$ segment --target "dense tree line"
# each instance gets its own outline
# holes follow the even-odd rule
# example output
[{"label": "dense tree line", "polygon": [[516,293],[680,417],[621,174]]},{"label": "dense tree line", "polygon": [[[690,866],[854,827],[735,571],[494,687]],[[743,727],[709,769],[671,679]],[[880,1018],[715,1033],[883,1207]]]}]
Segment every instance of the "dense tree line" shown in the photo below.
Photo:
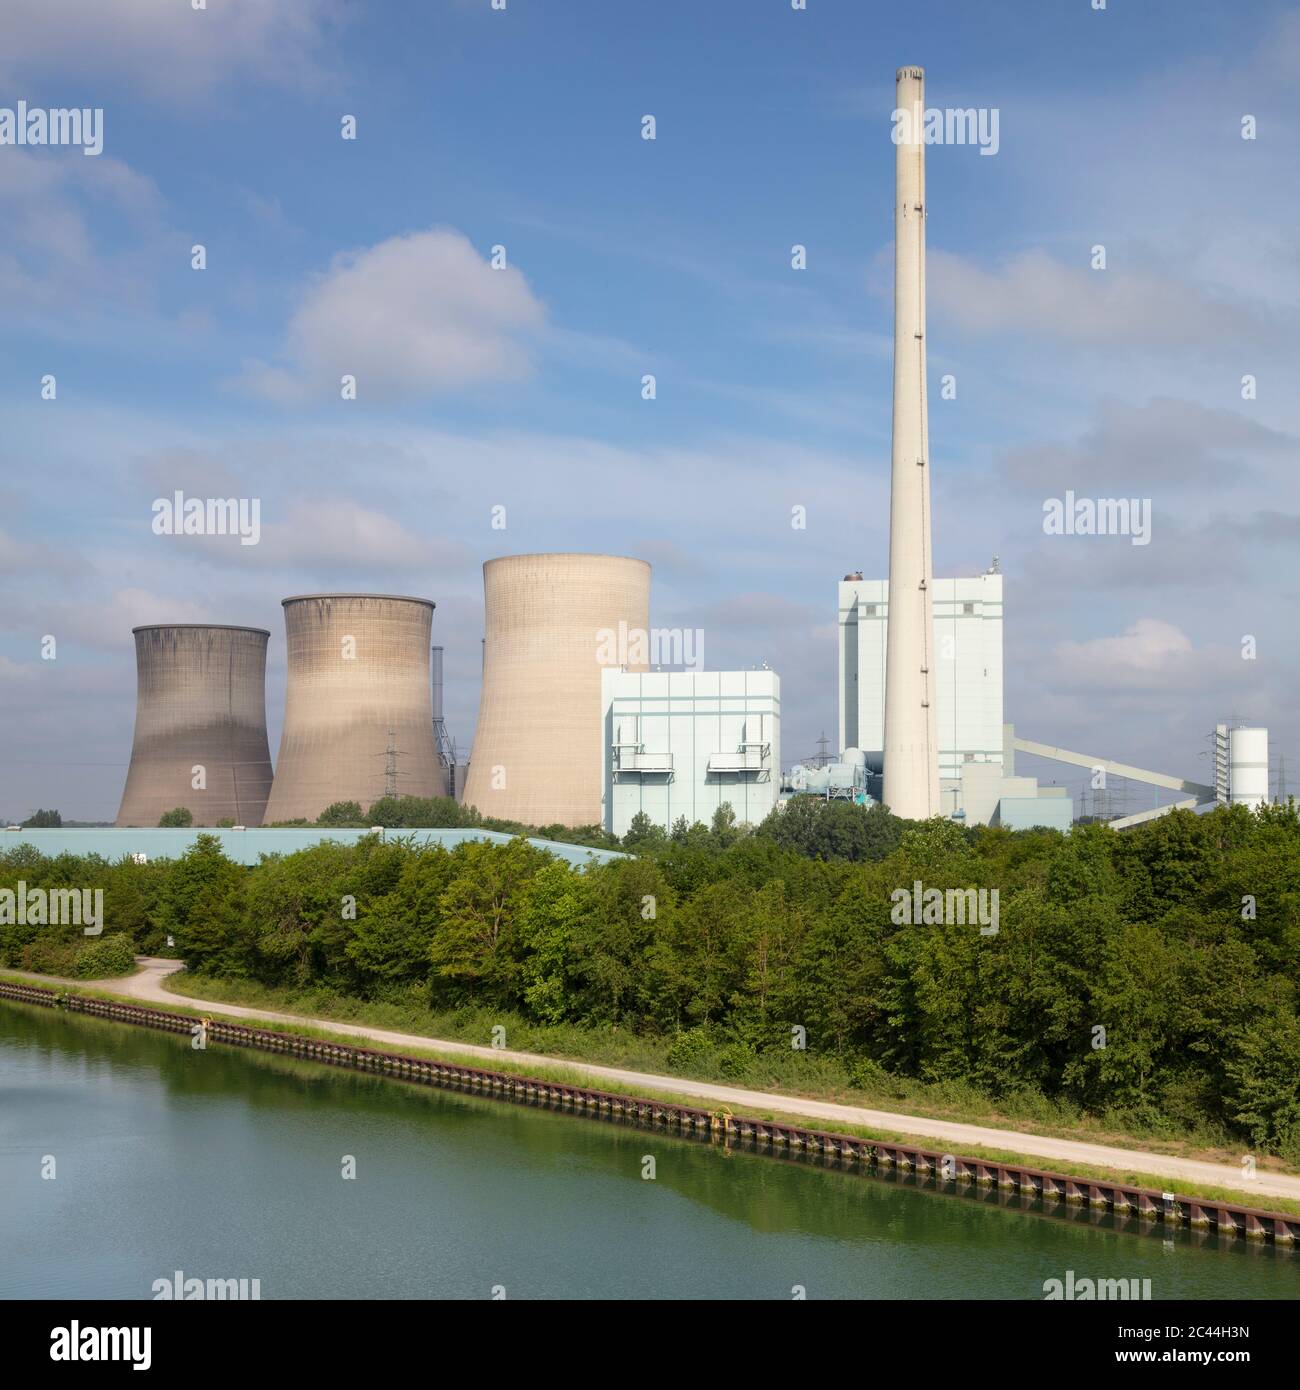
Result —
[{"label": "dense tree line", "polygon": [[[608,1025],[669,1038],[683,1066],[699,1049],[728,1049],[740,1059],[791,1048],[792,1028],[805,1029],[809,1054],[840,1057],[852,1076],[964,1081],[993,1097],[1027,1092],[1173,1129],[1212,1125],[1253,1145],[1300,1160],[1300,825],[1294,807],[1177,812],[1119,835],[1103,826],[1078,827],[1068,835],[899,822],[884,811],[798,798],[755,830],[736,826],[726,807],[709,826],[633,827],[628,858],[579,870],[522,840],[463,843],[451,850],[368,836],[352,847],[328,842],[245,869],[225,858],[215,837],[202,836],[180,860],[141,865],[38,855],[21,847],[0,857],[0,882],[102,884],[110,926],[152,951],[171,933],[190,967],[207,973],[439,1009],[471,1005],[553,1024]],[[929,888],[999,890],[998,932],[982,935],[977,925],[898,921],[898,893]],[[0,924],[0,962],[30,965],[41,930]]]}]

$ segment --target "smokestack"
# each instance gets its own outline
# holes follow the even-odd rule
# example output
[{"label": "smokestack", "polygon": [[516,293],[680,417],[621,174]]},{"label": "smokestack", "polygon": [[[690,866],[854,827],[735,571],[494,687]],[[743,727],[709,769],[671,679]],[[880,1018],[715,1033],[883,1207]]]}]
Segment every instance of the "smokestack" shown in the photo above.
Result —
[{"label": "smokestack", "polygon": [[912,820],[940,815],[935,692],[930,466],[926,393],[925,287],[924,70],[918,66],[897,70],[896,109],[908,114],[896,127],[895,310],[889,584],[884,735],[884,800],[896,815]]},{"label": "smokestack", "polygon": [[443,719],[443,662],[444,650],[441,645],[436,645],[431,648],[432,658],[432,711],[435,725]]}]

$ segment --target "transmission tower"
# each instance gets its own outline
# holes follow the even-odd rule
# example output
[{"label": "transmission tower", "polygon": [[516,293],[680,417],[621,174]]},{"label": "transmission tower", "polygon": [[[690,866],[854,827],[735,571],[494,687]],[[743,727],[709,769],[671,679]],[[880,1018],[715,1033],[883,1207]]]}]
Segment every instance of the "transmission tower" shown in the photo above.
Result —
[{"label": "transmission tower", "polygon": [[395,742],[396,735],[394,729],[390,727],[388,731],[388,746],[383,754],[375,755],[385,757],[385,784],[384,793],[386,797],[396,797],[398,793],[398,779],[400,775],[398,768],[398,757],[405,751],[397,748]]}]

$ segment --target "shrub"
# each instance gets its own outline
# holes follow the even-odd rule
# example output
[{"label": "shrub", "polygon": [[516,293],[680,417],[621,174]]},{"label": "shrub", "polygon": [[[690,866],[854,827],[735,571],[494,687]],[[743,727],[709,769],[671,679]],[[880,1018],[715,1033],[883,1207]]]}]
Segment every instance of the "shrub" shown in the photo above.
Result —
[{"label": "shrub", "polygon": [[135,969],[134,944],[131,937],[127,933],[117,932],[89,942],[77,955],[73,973],[79,979],[95,979],[126,975]]},{"label": "shrub", "polygon": [[736,1079],[745,1076],[756,1060],[756,1054],[753,1048],[744,1043],[734,1042],[723,1047],[717,1054],[717,1069],[725,1078]]},{"label": "shrub", "polygon": [[708,1068],[714,1057],[714,1044],[709,1032],[705,1027],[696,1027],[676,1034],[668,1050],[667,1061],[670,1068],[676,1071],[696,1071]]}]

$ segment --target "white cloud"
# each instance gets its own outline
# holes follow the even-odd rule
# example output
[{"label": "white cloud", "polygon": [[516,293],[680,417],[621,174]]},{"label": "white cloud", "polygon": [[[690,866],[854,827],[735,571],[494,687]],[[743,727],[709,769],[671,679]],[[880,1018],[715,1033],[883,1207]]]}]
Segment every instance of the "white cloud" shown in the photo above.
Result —
[{"label": "white cloud", "polygon": [[236,621],[213,612],[207,605],[139,588],[121,588],[101,601],[47,606],[42,616],[47,628],[60,644],[70,641],[98,648],[115,648],[130,644],[132,627],[166,623],[219,623]]},{"label": "white cloud", "polygon": [[451,540],[420,535],[384,513],[341,499],[313,499],[293,505],[283,521],[276,521],[263,510],[262,541],[255,547],[240,547],[237,542],[223,547],[222,553],[237,562],[261,560],[274,565],[320,567],[325,573],[356,570],[439,572],[473,563],[467,548]]},{"label": "white cloud", "polygon": [[1197,649],[1189,636],[1174,624],[1146,616],[1132,623],[1121,635],[1095,638],[1084,642],[1063,641],[1054,650],[1056,684],[1061,682],[1071,689],[1139,693],[1166,691],[1185,693],[1200,680],[1223,667],[1226,655],[1223,650]]},{"label": "white cloud", "polygon": [[532,360],[524,337],[543,328],[545,313],[520,271],[511,266],[495,271],[464,236],[450,228],[437,228],[392,238],[366,250],[341,254],[306,292],[290,322],[286,346],[287,365],[247,363],[240,381],[245,388],[274,400],[292,400],[325,391],[337,396],[343,374],[356,377],[358,399],[418,398],[479,383],[521,380],[531,374]]},{"label": "white cloud", "polygon": [[28,684],[35,680],[38,673],[34,663],[23,663],[17,662],[0,652],[0,685],[15,686],[19,684]]},{"label": "white cloud", "polygon": [[1080,244],[1078,265],[1065,265],[1039,248],[1019,254],[995,269],[986,269],[959,255],[933,250],[928,259],[931,310],[936,317],[971,335],[1020,332],[1082,344],[1182,347],[1203,351],[1222,346],[1224,340],[1256,340],[1272,332],[1259,313],[1151,269],[1113,266],[1102,271],[1088,268],[1089,246]]},{"label": "white cloud", "polygon": [[49,573],[78,571],[81,567],[80,558],[75,552],[56,544],[34,543],[21,540],[0,529],[0,574],[26,575],[36,572]]},{"label": "white cloud", "polygon": [[749,591],[731,595],[687,610],[686,621],[701,628],[728,632],[756,630],[765,634],[782,629],[795,629],[805,633],[813,628],[819,612],[807,604],[794,601],[780,595],[766,592]]},{"label": "white cloud", "polygon": [[200,98],[225,79],[243,74],[284,85],[307,86],[321,80],[323,51],[329,34],[344,13],[338,0],[212,0],[201,10],[184,0],[14,0],[4,0],[4,43],[0,51],[0,76],[8,85],[50,74],[103,78],[181,102]]},{"label": "white cloud", "polygon": [[1046,497],[1053,489],[1074,488],[1079,495],[1097,495],[1097,489],[1113,488],[1130,497],[1139,489],[1156,488],[1162,497],[1209,487],[1219,491],[1248,484],[1256,488],[1270,465],[1290,472],[1296,447],[1294,440],[1239,411],[1206,407],[1195,401],[1158,397],[1139,405],[1113,399],[1101,399],[1096,408],[1096,419],[1075,445],[1046,444],[1012,449],[1003,458],[1001,474],[1010,483]]},{"label": "white cloud", "polygon": [[[156,272],[157,253],[163,230],[163,200],[152,180],[108,155],[90,161],[61,151],[39,154],[7,147],[0,162],[0,219],[5,225],[4,248],[0,252],[0,291],[9,309],[56,306],[81,310],[99,301],[118,302],[145,297],[145,284]],[[129,233],[130,251],[104,252],[105,223],[120,218]]]}]

